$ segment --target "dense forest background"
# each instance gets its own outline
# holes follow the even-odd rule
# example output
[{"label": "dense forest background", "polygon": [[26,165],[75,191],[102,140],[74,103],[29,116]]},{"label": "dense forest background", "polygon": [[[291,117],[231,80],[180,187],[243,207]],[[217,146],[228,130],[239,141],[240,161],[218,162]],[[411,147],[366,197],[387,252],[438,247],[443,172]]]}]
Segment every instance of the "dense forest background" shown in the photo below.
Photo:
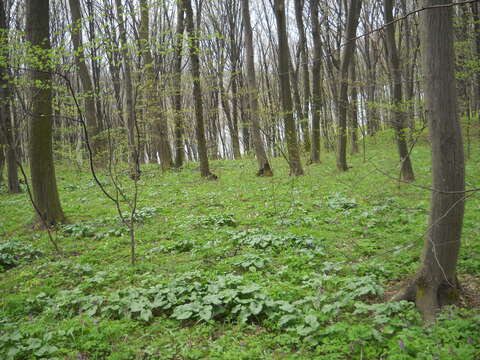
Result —
[{"label": "dense forest background", "polygon": [[0,0],[0,291],[0,356],[9,359],[314,359],[475,359],[480,357],[478,202],[480,111],[480,17],[478,0],[452,2],[447,0],[93,0]]}]

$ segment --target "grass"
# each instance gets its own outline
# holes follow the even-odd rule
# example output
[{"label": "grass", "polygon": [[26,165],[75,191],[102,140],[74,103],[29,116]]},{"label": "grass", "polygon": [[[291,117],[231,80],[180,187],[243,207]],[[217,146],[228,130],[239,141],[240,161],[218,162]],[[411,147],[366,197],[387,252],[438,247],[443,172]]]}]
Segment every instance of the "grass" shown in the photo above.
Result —
[{"label": "grass", "polygon": [[[458,272],[464,287],[460,307],[445,308],[436,326],[425,327],[412,304],[384,305],[385,301],[418,267],[429,208],[429,192],[419,188],[395,182],[377,171],[376,167],[394,176],[399,172],[390,134],[386,133],[368,142],[366,159],[360,154],[350,158],[351,169],[345,173],[336,172],[334,154],[322,153],[322,164],[306,166],[306,175],[298,178],[289,177],[284,159],[273,159],[274,178],[256,178],[255,159],[211,162],[220,181],[201,181],[196,164],[190,164],[181,172],[161,175],[157,165],[145,165],[140,183],[139,206],[141,220],[137,225],[138,264],[134,267],[129,265],[129,238],[119,221],[113,204],[103,196],[88,174],[59,164],[57,170],[60,195],[69,224],[55,232],[64,255],[55,255],[44,232],[31,232],[25,225],[31,222],[33,212],[25,194],[11,195],[0,192],[0,236],[11,248],[0,250],[0,257],[10,251],[22,255],[0,273],[0,358],[11,359],[428,359],[480,359],[480,316],[477,305],[480,270],[479,218],[480,202],[477,196],[467,202]],[[411,152],[417,183],[428,186],[431,178],[428,142],[423,138]],[[471,158],[467,161],[467,187],[477,187],[480,177],[478,142],[473,142]],[[176,286],[177,299],[166,299],[161,311],[151,304],[156,293]],[[207,295],[218,296],[218,288],[238,292],[237,298],[217,304],[207,302]],[[123,310],[110,309],[117,294]],[[188,310],[191,303],[198,305],[200,310]]]}]

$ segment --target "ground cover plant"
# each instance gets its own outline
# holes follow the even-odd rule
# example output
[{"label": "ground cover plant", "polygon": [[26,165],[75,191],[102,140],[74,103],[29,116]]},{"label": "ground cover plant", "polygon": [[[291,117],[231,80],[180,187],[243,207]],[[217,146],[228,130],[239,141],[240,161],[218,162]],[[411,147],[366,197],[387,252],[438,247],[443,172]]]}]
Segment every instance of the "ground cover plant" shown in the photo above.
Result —
[{"label": "ground cover plant", "polygon": [[[381,168],[394,176],[398,170],[398,160],[388,150],[391,133],[385,132],[367,141],[368,161],[360,154],[352,157],[350,171],[343,173],[336,171],[334,153],[325,153],[323,162],[305,168],[306,176],[288,177],[288,166],[281,158],[270,161],[277,172],[270,178],[252,178],[256,163],[254,159],[211,162],[212,170],[220,177],[218,181],[199,181],[197,165],[189,164],[180,172],[160,174],[156,164],[143,165],[139,188],[137,223],[137,263],[132,267],[129,262],[129,235],[111,204],[92,183],[88,169],[77,171],[61,165],[58,171],[59,189],[68,224],[58,227],[54,234],[62,250],[61,255],[54,252],[45,232],[33,232],[26,226],[32,218],[31,206],[24,194],[14,195],[0,194],[0,359],[476,359],[480,358],[480,314],[478,310],[480,266],[480,227],[477,220],[480,208],[479,197],[471,197],[467,203],[458,272],[462,289],[459,304],[443,308],[435,324],[425,325],[413,303],[387,301],[417,269],[429,208],[429,192],[421,188],[393,181],[373,168]],[[413,149],[412,156],[418,184],[430,186],[429,145],[423,135]],[[478,145],[475,141],[467,167],[467,184],[474,187],[480,177]]]}]

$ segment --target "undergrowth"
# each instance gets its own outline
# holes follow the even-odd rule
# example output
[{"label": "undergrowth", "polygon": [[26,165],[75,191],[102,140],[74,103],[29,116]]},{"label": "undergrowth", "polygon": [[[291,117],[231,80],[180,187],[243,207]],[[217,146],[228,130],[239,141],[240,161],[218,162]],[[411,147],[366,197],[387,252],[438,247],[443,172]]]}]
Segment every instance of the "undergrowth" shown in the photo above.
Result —
[{"label": "undergrowth", "polygon": [[[221,180],[214,182],[202,181],[194,164],[188,164],[182,172],[161,175],[157,164],[145,165],[139,185],[139,204],[136,216],[138,265],[129,266],[129,235],[109,201],[103,197],[87,172],[79,173],[59,164],[57,171],[62,204],[69,221],[54,233],[64,253],[60,255],[53,253],[45,233],[30,231],[25,225],[31,221],[33,212],[25,195],[0,195],[0,359],[476,359],[480,358],[480,315],[477,307],[480,270],[480,254],[478,213],[480,202],[476,196],[468,200],[458,271],[464,290],[461,304],[443,309],[435,326],[424,326],[413,304],[405,302],[392,303],[387,300],[418,267],[429,208],[429,193],[422,189],[394,182],[378,172],[359,154],[351,158],[352,169],[345,173],[336,172],[334,154],[323,154],[323,164],[308,166],[304,177],[290,178],[283,159],[272,160],[274,178],[256,178],[254,159],[212,162],[212,168]],[[388,137],[379,136],[367,145],[367,155],[376,166],[395,176],[398,172],[396,155],[391,151]],[[430,180],[429,147],[421,140],[411,153],[418,183],[428,186]],[[479,152],[474,150],[467,164],[467,186],[475,187],[480,177]],[[101,179],[107,187],[112,186],[106,177]]]}]

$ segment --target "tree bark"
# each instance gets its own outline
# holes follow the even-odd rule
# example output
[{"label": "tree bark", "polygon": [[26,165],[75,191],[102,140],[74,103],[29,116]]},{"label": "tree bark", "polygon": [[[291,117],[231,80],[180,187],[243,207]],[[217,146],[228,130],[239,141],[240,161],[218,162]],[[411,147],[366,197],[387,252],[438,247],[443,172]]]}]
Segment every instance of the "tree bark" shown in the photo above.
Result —
[{"label": "tree bark", "polygon": [[395,40],[395,28],[393,22],[393,0],[384,0],[384,13],[385,23],[389,24],[386,28],[386,38],[388,57],[388,61],[393,83],[393,116],[392,120],[396,135],[397,145],[401,163],[401,178],[405,181],[410,182],[415,179],[408,148],[407,139],[406,114],[404,109],[402,87],[402,79],[400,61]]},{"label": "tree bark", "polygon": [[[433,321],[441,306],[455,302],[458,297],[458,288],[456,266],[459,252],[464,212],[465,186],[464,150],[459,120],[455,74],[455,66],[452,9],[448,7],[425,10],[422,14],[422,28],[423,66],[425,77],[425,98],[432,150],[432,184],[431,207],[428,230],[424,243],[422,263],[420,269],[411,284],[394,298],[413,300],[426,321]],[[424,7],[449,4],[450,0],[423,0]]]},{"label": "tree bark", "polygon": [[[232,95],[231,103],[232,105],[232,111],[231,120],[229,120],[229,128],[233,151],[235,159],[241,159],[241,155],[238,120],[238,90],[237,86],[238,66],[240,62],[240,51],[241,44],[239,43],[237,31],[237,21],[238,17],[236,11],[237,7],[232,5],[236,2],[234,1],[229,1],[224,5],[227,11],[229,40],[230,41],[229,46],[230,51],[229,53],[229,57],[231,65],[231,75],[230,79]],[[228,109],[230,107],[225,96],[225,103]],[[222,79],[223,77],[223,68],[222,70]]]},{"label": "tree bark", "polygon": [[350,64],[353,59],[356,41],[352,39],[355,39],[362,4],[362,0],[350,0],[350,4],[348,13],[346,33],[344,39],[346,43],[342,52],[339,79],[340,87],[339,92],[339,96],[337,104],[338,110],[338,129],[337,152],[337,168],[341,171],[347,171],[348,169],[346,154],[347,146],[347,120],[348,98],[348,77]]},{"label": "tree bark", "polygon": [[50,49],[49,10],[49,0],[28,0],[26,6],[27,41],[34,47],[41,51],[35,62],[37,68],[31,70],[32,92],[32,104],[31,117],[29,123],[29,132],[30,136],[29,149],[32,194],[36,211],[38,226],[53,226],[65,220],[58,193],[53,160],[52,137],[52,77],[48,67],[48,57],[47,53]]},{"label": "tree bark", "polygon": [[304,148],[307,153],[311,151],[309,124],[309,113],[311,97],[310,86],[310,77],[308,65],[309,64],[308,57],[308,46],[303,19],[303,9],[305,0],[295,0],[294,6],[295,10],[295,15],[298,33],[299,33],[300,66],[303,80],[303,109],[302,113],[303,117],[300,119],[300,123],[303,134]]},{"label": "tree bark", "polygon": [[4,181],[3,172],[5,165],[5,159],[6,161],[4,149],[6,148],[6,142],[3,135],[3,131],[1,127],[0,130],[0,185],[3,184]]},{"label": "tree bark", "polygon": [[242,0],[242,14],[245,39],[247,73],[247,87],[250,104],[250,109],[253,135],[253,139],[258,165],[258,169],[257,176],[273,176],[273,172],[269,163],[265,149],[265,146],[261,135],[259,121],[260,116],[255,68],[254,61],[254,54],[252,34],[252,29],[250,17],[249,0]]},{"label": "tree bark", "polygon": [[351,154],[356,154],[359,152],[358,141],[358,97],[357,76],[357,67],[356,62],[354,59],[351,63],[350,73],[351,81],[350,96],[351,100],[350,107],[350,130],[351,150]]},{"label": "tree bark", "polygon": [[184,25],[185,9],[183,4],[183,0],[177,0],[177,21],[175,35],[176,33],[176,38],[174,52],[174,62],[173,85],[175,89],[174,100],[174,121],[175,143],[175,168],[181,168],[183,165],[185,156],[184,145],[184,117],[182,113],[182,56],[184,36]]},{"label": "tree bark", "polygon": [[320,163],[320,138],[321,132],[320,128],[322,101],[322,93],[321,89],[322,83],[321,67],[322,49],[320,34],[320,24],[318,10],[319,12],[319,0],[311,0],[311,7],[310,12],[312,24],[313,52],[312,81],[312,134],[311,157],[311,163]]},{"label": "tree bark", "polygon": [[69,0],[70,11],[72,20],[71,36],[75,55],[75,60],[78,67],[78,72],[85,98],[85,116],[88,134],[93,155],[96,156],[98,152],[98,139],[94,138],[98,135],[98,129],[95,106],[94,91],[90,74],[86,63],[82,40],[82,18],[80,6],[80,2],[77,0]]},{"label": "tree bark", "polygon": [[[474,24],[474,31],[475,51],[477,62],[480,58],[480,10],[479,12],[480,4],[477,2],[471,4],[472,8],[472,12]],[[475,98],[475,105],[477,114],[480,118],[480,72],[476,71],[476,85],[474,86]]]},{"label": "tree bark", "polygon": [[139,32],[140,50],[143,58],[145,75],[146,80],[143,85],[144,91],[144,103],[147,122],[153,122],[155,148],[157,149],[160,159],[162,172],[166,172],[174,166],[172,158],[172,154],[168,137],[168,128],[164,114],[162,114],[160,101],[156,88],[157,78],[154,67],[154,61],[150,50],[149,37],[149,6],[147,0],[140,0],[140,6],[141,20]]},{"label": "tree bark", "polygon": [[[21,161],[17,158],[16,137],[12,126],[11,109],[11,91],[8,79],[8,66],[1,63],[0,68],[0,118],[0,146],[4,145],[5,152],[0,148],[0,184],[2,181],[2,172],[5,162],[5,154],[8,172],[8,189],[9,193],[14,194],[21,192],[18,176],[18,168],[17,161]],[[8,27],[6,18],[4,1],[0,1],[0,29],[3,32],[0,34],[1,42],[4,46],[6,52],[2,54],[8,62],[9,57],[8,36]]]},{"label": "tree bark", "polygon": [[216,175],[210,172],[207,149],[205,135],[204,117],[203,110],[202,90],[200,76],[200,62],[198,52],[198,44],[197,33],[195,30],[191,0],[184,0],[186,16],[186,28],[189,36],[188,40],[190,53],[191,71],[193,79],[193,94],[195,110],[196,126],[196,135],[201,176],[205,178],[213,180],[217,179]]},{"label": "tree bark", "polygon": [[139,155],[137,140],[136,117],[134,105],[134,98],[132,80],[130,58],[128,48],[124,14],[124,7],[121,2],[121,0],[115,0],[118,20],[119,33],[124,69],[125,79],[124,79],[126,103],[127,129],[129,153],[129,160],[131,165],[130,174],[130,178],[139,180],[140,176],[140,153]]},{"label": "tree bark", "polygon": [[286,25],[285,6],[285,0],[274,0],[274,10],[277,23],[278,40],[279,48],[278,56],[279,60],[279,65],[278,69],[279,73],[280,87],[283,113],[286,139],[288,154],[288,159],[290,171],[290,175],[299,176],[304,174],[301,162],[293,113],[293,107],[289,75],[289,51]]}]

